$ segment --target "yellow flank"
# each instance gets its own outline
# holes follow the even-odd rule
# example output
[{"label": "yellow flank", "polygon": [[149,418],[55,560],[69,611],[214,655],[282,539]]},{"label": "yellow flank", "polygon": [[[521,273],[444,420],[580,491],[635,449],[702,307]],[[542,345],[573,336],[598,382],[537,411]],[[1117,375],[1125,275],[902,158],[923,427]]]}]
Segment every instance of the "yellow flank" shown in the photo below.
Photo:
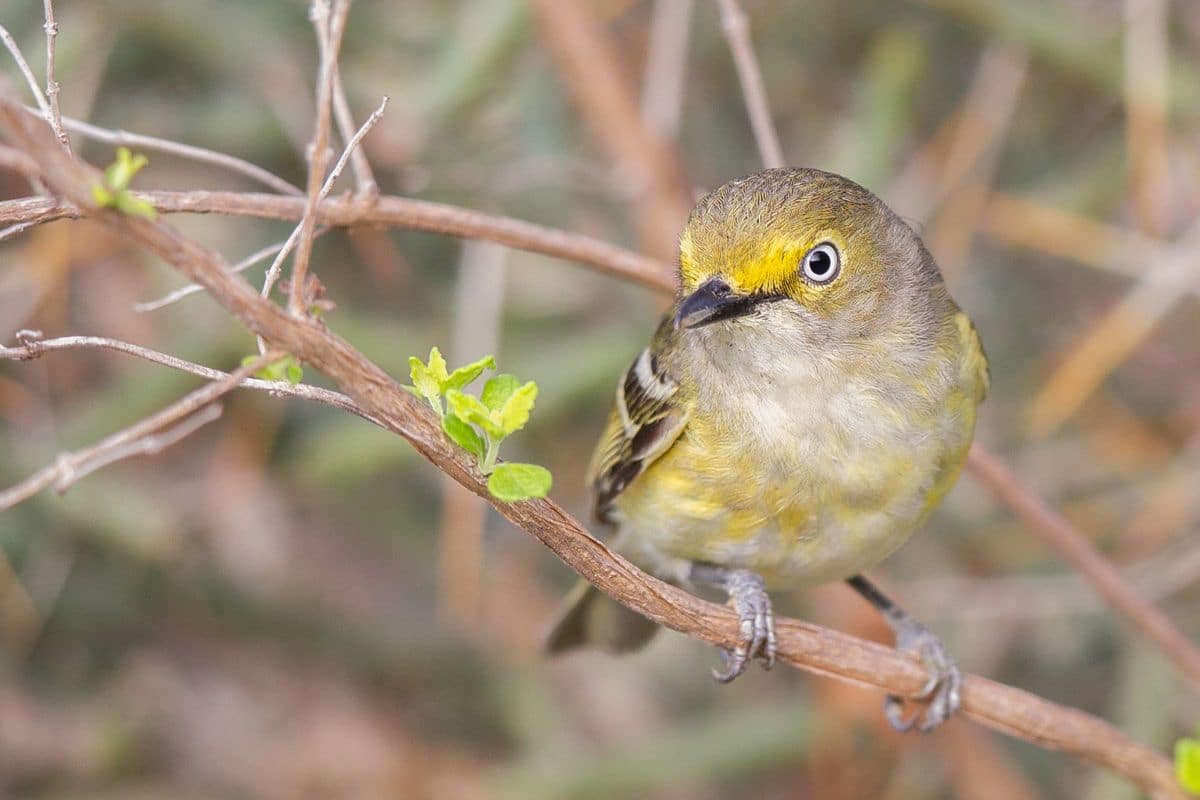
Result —
[{"label": "yellow flank", "polygon": [[869,568],[899,547],[954,485],[970,449],[978,404],[988,391],[987,363],[976,329],[948,294],[936,266],[914,232],[868,191],[842,178],[813,170],[771,170],[726,184],[699,202],[680,240],[680,298],[652,342],[622,380],[612,421],[592,464],[601,515],[619,524],[624,552],[667,578],[680,578],[694,561],[757,571],[772,588],[842,579]]}]

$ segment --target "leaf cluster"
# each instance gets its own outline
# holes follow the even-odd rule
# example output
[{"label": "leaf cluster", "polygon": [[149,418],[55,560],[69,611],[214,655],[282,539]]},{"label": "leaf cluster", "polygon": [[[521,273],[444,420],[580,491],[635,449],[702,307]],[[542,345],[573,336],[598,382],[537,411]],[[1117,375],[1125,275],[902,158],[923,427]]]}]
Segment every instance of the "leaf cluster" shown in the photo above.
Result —
[{"label": "leaf cluster", "polygon": [[537,384],[531,380],[522,384],[515,375],[499,374],[488,379],[478,397],[463,390],[487,369],[496,369],[495,359],[490,355],[452,371],[448,370],[446,361],[436,346],[431,350],[427,363],[414,356],[410,357],[411,391],[426,400],[441,419],[443,431],[456,444],[476,456],[480,470],[488,477],[488,489],[497,499],[508,502],[544,497],[552,486],[552,474],[540,465],[511,462],[497,462],[499,445],[504,439],[523,428],[528,421],[538,394]]}]

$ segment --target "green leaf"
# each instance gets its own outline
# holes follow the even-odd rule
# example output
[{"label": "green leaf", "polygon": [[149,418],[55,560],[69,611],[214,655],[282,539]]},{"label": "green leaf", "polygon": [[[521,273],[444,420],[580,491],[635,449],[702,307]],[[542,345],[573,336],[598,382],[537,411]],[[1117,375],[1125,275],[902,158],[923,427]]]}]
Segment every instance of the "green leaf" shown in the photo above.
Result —
[{"label": "green leaf", "polygon": [[528,420],[537,396],[538,388],[536,382],[530,381],[519,388],[507,399],[499,413],[499,421],[505,436],[519,430],[524,427]]},{"label": "green leaf", "polygon": [[438,381],[439,389],[445,382],[448,376],[446,362],[439,349],[435,346],[431,348],[428,361],[428,368],[433,377]]},{"label": "green leaf", "polygon": [[449,438],[465,450],[473,454],[480,459],[484,457],[486,446],[482,438],[471,425],[452,414],[446,414],[442,419],[442,428]]},{"label": "green leaf", "polygon": [[126,190],[129,186],[134,176],[148,163],[148,159],[143,155],[134,156],[127,147],[118,147],[117,152],[117,160],[105,169],[105,177],[108,188],[118,192]]},{"label": "green leaf", "polygon": [[499,410],[503,408],[504,404],[518,388],[520,382],[515,375],[507,374],[501,374],[493,377],[487,381],[481,394],[481,399],[484,405],[491,410]]},{"label": "green leaf", "polygon": [[1190,793],[1200,795],[1200,739],[1183,738],[1176,742],[1175,749],[1175,766],[1177,779],[1182,787]]},{"label": "green leaf", "polygon": [[503,438],[504,431],[500,421],[498,412],[492,412],[477,398],[457,390],[451,389],[446,396],[450,412],[464,422],[478,425],[490,436],[497,440]]},{"label": "green leaf", "polygon": [[496,369],[496,364],[493,356],[489,355],[477,361],[454,370],[441,385],[444,392],[453,389],[460,390],[473,381],[486,369]]},{"label": "green leaf", "polygon": [[552,476],[549,470],[537,465],[522,463],[502,463],[497,465],[488,480],[488,488],[492,495],[503,502],[514,502],[546,496],[552,485]]},{"label": "green leaf", "polygon": [[285,370],[286,378],[291,385],[296,385],[300,383],[303,377],[303,369],[295,359],[291,359],[291,363],[287,364]]}]

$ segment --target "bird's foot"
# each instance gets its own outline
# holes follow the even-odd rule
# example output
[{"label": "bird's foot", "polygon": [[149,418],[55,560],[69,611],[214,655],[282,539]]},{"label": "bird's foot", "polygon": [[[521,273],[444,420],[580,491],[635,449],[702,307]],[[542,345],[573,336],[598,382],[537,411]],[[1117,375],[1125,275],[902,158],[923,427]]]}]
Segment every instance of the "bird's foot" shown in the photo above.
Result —
[{"label": "bird's foot", "polygon": [[[898,733],[915,729],[922,732],[931,731],[949,718],[960,706],[962,675],[957,665],[939,638],[913,618],[904,614],[888,619],[896,633],[896,648],[902,652],[916,655],[929,672],[929,679],[916,696],[908,699],[889,694],[885,700],[884,709],[887,720]],[[905,706],[909,701],[924,704],[924,708],[905,718]]]},{"label": "bird's foot", "polygon": [[693,581],[707,583],[724,589],[740,621],[740,642],[734,650],[721,649],[723,668],[713,670],[713,676],[718,682],[727,683],[741,675],[752,660],[760,658],[765,669],[770,669],[775,662],[777,645],[772,607],[762,577],[748,570],[718,568],[707,565],[694,565],[691,575]]}]

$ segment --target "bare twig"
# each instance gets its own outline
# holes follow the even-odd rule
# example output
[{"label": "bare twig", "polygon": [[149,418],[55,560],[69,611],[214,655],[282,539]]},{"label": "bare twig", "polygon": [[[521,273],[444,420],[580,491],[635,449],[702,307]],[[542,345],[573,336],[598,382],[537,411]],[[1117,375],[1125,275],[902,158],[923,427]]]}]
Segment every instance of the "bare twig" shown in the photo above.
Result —
[{"label": "bare twig", "polygon": [[0,230],[0,242],[7,240],[37,226],[39,223],[36,221],[30,221],[28,222],[16,223]]},{"label": "bare twig", "polygon": [[[739,637],[739,622],[730,609],[695,598],[644,573],[607,548],[551,500],[538,500],[507,504],[492,499],[473,459],[447,441],[433,413],[347,342],[317,323],[292,315],[257,294],[245,281],[230,273],[223,257],[185,238],[161,220],[147,220],[93,207],[89,192],[99,172],[64,154],[46,126],[21,112],[10,91],[0,90],[0,128],[40,163],[49,184],[87,214],[123,236],[146,246],[192,279],[206,286],[215,300],[274,345],[329,375],[359,406],[461,484],[493,504],[504,517],[534,535],[576,571],[610,595],[658,623],[723,647],[734,647]],[[1169,761],[1093,716],[975,676],[966,677],[963,688],[963,714],[993,728],[1049,748],[1065,751],[1118,772],[1153,796],[1165,800],[1184,800]],[[810,671],[906,696],[918,693],[927,676],[918,662],[890,649],[802,622],[781,619],[777,626],[780,659]]]},{"label": "bare twig", "polygon": [[[185,437],[189,433],[220,416],[220,412],[201,411],[221,396],[234,388],[245,378],[279,354],[260,357],[226,376],[195,390],[164,409],[121,430],[84,449],[60,454],[52,464],[0,494],[0,512],[50,486],[61,493],[87,474],[115,461],[135,455],[156,453]],[[27,338],[26,349],[36,349],[37,342]]]},{"label": "bare twig", "polygon": [[[315,210],[312,215],[315,218],[320,216],[320,204],[324,202],[332,188],[343,171],[351,154],[370,130],[380,120],[390,99],[385,95],[378,107],[351,138],[317,194]],[[269,296],[271,290],[282,273],[282,266],[286,259],[303,235],[303,220],[309,212],[309,205],[307,199],[300,217],[301,223],[292,233],[277,253],[265,276],[261,293],[264,297]]]},{"label": "bare twig", "polygon": [[[333,226],[381,225],[493,241],[516,248],[574,261],[650,288],[673,292],[675,282],[670,264],[594,238],[515,219],[445,204],[393,196],[382,196],[375,203],[363,204],[343,197],[324,201],[319,208],[319,222]],[[204,191],[174,192],[134,192],[138,197],[151,203],[159,213],[216,213],[296,221],[303,215],[304,199],[267,194]],[[32,197],[0,202],[0,223],[41,223],[83,216],[78,207],[58,199]]]},{"label": "bare twig", "polygon": [[333,102],[334,115],[342,138],[346,145],[344,149],[350,153],[351,165],[355,174],[356,186],[356,197],[369,200],[378,196],[379,188],[364,149],[360,147],[350,147],[350,143],[354,137],[357,130],[342,82],[340,68],[335,75]]},{"label": "bare twig", "polygon": [[62,121],[65,127],[88,138],[114,145],[164,153],[197,162],[211,164],[248,177],[282,194],[302,197],[303,192],[296,186],[261,167],[238,157],[196,146],[123,130],[103,128],[81,120],[65,117]]},{"label": "bare twig", "polygon": [[[172,304],[190,295],[203,291],[203,287],[194,283],[189,283],[155,300],[134,304],[135,311],[143,313],[159,309]],[[240,273],[271,256],[280,252],[286,244],[286,240],[258,250],[232,266],[231,271]]]},{"label": "bare twig", "polygon": [[0,37],[13,58],[31,91],[42,116],[49,122],[52,116],[51,109],[38,81],[31,68],[12,35],[4,26],[0,24]]},{"label": "bare twig", "polygon": [[737,0],[718,0],[723,30],[734,60],[751,124],[761,159],[767,168],[784,167],[785,161],[777,131],[772,119],[764,82],[759,64],[752,45],[748,18]]},{"label": "bare twig", "polygon": [[52,0],[44,0],[44,28],[46,40],[46,92],[49,108],[49,121],[56,136],[67,152],[71,152],[70,140],[63,127],[61,112],[59,104],[60,86],[56,78],[56,43],[58,31],[58,25],[55,17]]},{"label": "bare twig", "polygon": [[[80,349],[106,349],[125,353],[154,363],[215,381],[228,377],[228,373],[134,344],[106,337],[70,336],[40,340],[40,332],[28,332],[34,335],[24,339],[29,343],[16,347],[0,347],[0,360],[29,360],[53,351]],[[264,391],[275,396],[293,397],[321,403],[349,412],[382,427],[382,423],[365,412],[349,397],[338,392],[302,383],[297,384],[246,377],[238,386]]]},{"label": "bare twig", "polygon": [[[307,276],[316,224],[316,211],[326,179],[325,172],[328,161],[328,144],[332,111],[334,82],[337,72],[337,61],[351,0],[312,0],[312,14],[319,44],[320,59],[313,138],[310,149],[305,212],[300,223],[296,251],[292,265],[288,307],[293,315],[308,314],[305,301],[307,290]],[[354,140],[347,144],[346,152],[353,151]],[[264,286],[264,296],[270,291]]]}]

